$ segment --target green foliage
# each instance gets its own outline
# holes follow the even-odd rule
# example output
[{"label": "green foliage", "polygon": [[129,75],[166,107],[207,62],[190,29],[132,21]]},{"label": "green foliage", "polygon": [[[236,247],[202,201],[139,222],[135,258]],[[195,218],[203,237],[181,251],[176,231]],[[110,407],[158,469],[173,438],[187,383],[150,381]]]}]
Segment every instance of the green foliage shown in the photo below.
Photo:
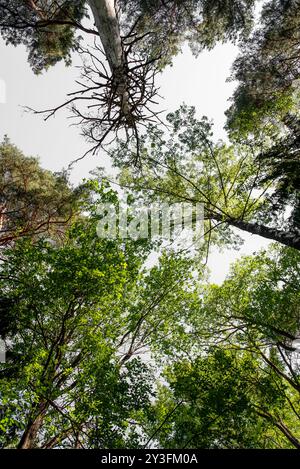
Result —
[{"label": "green foliage", "polygon": [[271,148],[260,155],[260,160],[264,166],[265,172],[261,179],[265,182],[274,181],[276,185],[276,189],[272,195],[271,200],[273,213],[277,214],[284,211],[287,206],[291,208],[291,214],[289,220],[289,230],[300,234],[300,182],[299,175],[300,153],[300,119],[291,115],[287,115],[284,120],[287,130],[285,133],[275,140]]},{"label": "green foliage", "polygon": [[28,60],[33,70],[37,74],[64,59],[66,65],[70,65],[72,51],[78,50],[80,38],[75,36],[76,26],[86,14],[85,1],[81,0],[73,1],[27,1],[13,0],[8,4],[6,0],[0,1],[0,31],[7,44],[17,45],[24,44],[28,51]]},{"label": "green foliage", "polygon": [[144,200],[161,200],[173,203],[178,202],[200,203],[204,204],[205,231],[207,240],[211,243],[238,245],[239,241],[232,231],[233,227],[275,240],[299,249],[299,238],[298,229],[293,216],[287,216],[287,206],[291,198],[283,200],[275,209],[274,192],[278,190],[281,182],[270,175],[270,169],[262,164],[260,154],[270,150],[270,139],[266,138],[266,142],[240,141],[228,145],[221,141],[215,142],[213,138],[212,123],[205,117],[199,120],[195,116],[195,108],[182,105],[180,109],[168,115],[169,130],[165,133],[157,126],[149,127],[148,132],[140,138],[140,157],[141,163],[139,167],[128,169],[128,163],[132,158],[132,149],[122,142],[111,153],[116,165],[124,168],[120,178],[120,184],[130,185],[133,190],[140,192]]},{"label": "green foliage", "polygon": [[300,324],[299,297],[298,285],[300,272],[299,267],[300,258],[298,253],[293,250],[277,246],[273,246],[269,251],[264,251],[252,256],[244,257],[237,263],[232,266],[231,273],[221,286],[209,286],[205,294],[204,315],[208,327],[215,328],[221,331],[224,325],[224,338],[231,330],[237,335],[232,335],[232,341],[237,336],[239,341],[244,341],[248,343],[251,340],[274,345],[279,344],[288,351],[292,349],[292,342],[297,336]]},{"label": "green foliage", "polygon": [[[99,239],[96,235],[96,227],[100,216],[96,215],[96,204],[89,205],[87,200],[84,211],[90,215],[77,220],[69,230],[63,243],[54,244],[42,238],[33,244],[30,237],[17,241],[12,248],[5,250],[1,266],[0,285],[3,297],[1,305],[4,312],[1,334],[7,345],[7,363],[1,366],[0,375],[2,446],[39,447],[122,447],[139,445],[139,413],[146,410],[154,390],[150,367],[141,358],[152,353],[158,358],[166,356],[183,333],[183,323],[192,313],[192,306],[196,301],[191,278],[192,262],[178,256],[162,256],[158,264],[147,270],[144,264],[153,245],[146,240]],[[116,195],[105,183],[101,186],[95,181],[87,183],[93,200],[116,203]]]},{"label": "green foliage", "polygon": [[270,148],[261,152],[259,159],[266,173],[265,180],[275,181],[277,186],[271,198],[273,213],[284,212],[287,205],[293,206],[289,229],[299,234],[299,182],[298,177],[299,169],[299,100],[300,96],[299,87],[299,46],[300,16],[298,2],[293,1],[271,0],[265,4],[262,10],[260,25],[249,39],[243,43],[241,54],[234,63],[233,67],[232,78],[238,81],[238,86],[234,93],[231,106],[227,113],[228,120],[227,127],[233,141],[250,138],[264,142],[267,135],[271,142]]},{"label": "green foliage", "polygon": [[25,157],[6,137],[0,146],[0,245],[5,246],[11,244],[21,237],[30,235],[32,240],[38,239],[43,234],[56,239],[62,238],[67,225],[75,214],[82,191],[80,188],[73,190],[64,174],[52,173],[41,168],[37,159]]},{"label": "green foliage", "polygon": [[219,41],[236,40],[247,35],[251,29],[253,21],[253,8],[256,0],[213,1],[201,0],[178,0],[174,1],[146,0],[132,0],[128,1],[120,0],[119,2],[125,14],[125,19],[122,24],[125,30],[129,30],[134,21],[138,21],[136,27],[136,31],[139,36],[146,35],[143,41],[139,41],[138,48],[149,58],[159,57],[161,68],[171,63],[173,56],[179,52],[183,42],[187,41],[195,54],[199,54],[205,48],[211,49]]},{"label": "green foliage", "polygon": [[[188,41],[195,55],[205,48],[211,49],[218,41],[242,41],[242,52],[234,65],[233,75],[239,82],[228,117],[231,143],[214,142],[212,123],[205,117],[196,120],[195,109],[184,106],[167,116],[168,130],[164,133],[158,125],[150,125],[145,135],[139,135],[140,166],[128,169],[128,163],[137,158],[130,146],[120,141],[111,153],[116,165],[122,169],[118,182],[131,190],[129,204],[139,201],[145,206],[154,201],[204,203],[204,243],[199,246],[200,259],[208,257],[211,245],[236,247],[241,243],[234,228],[263,236],[296,249],[278,245],[237,262],[222,285],[210,285],[195,250],[185,246],[182,251],[148,239],[104,239],[97,237],[98,203],[109,203],[117,208],[120,199],[105,178],[89,180],[77,189],[71,188],[65,174],[54,174],[41,168],[36,159],[26,157],[6,139],[0,146],[0,242],[2,246],[0,270],[0,335],[7,348],[7,362],[0,365],[0,448],[134,448],[158,446],[165,448],[300,448],[300,379],[299,358],[294,342],[300,331],[299,282],[299,134],[298,97],[296,87],[298,78],[299,6],[293,1],[271,0],[263,6],[261,26],[247,39],[252,27],[254,0],[219,1],[193,0],[119,0],[121,33],[130,37],[136,54],[148,63],[159,57],[159,69],[171,63],[184,41]],[[15,1],[9,3],[0,0],[0,30],[8,44],[26,44],[32,69],[38,73],[61,60],[70,63],[71,52],[80,48],[76,30],[85,29],[80,23],[86,14],[87,2]]]},{"label": "green foliage", "polygon": [[299,7],[298,3],[292,0],[271,0],[265,4],[262,11],[260,24],[258,28],[248,40],[243,43],[241,54],[235,62],[233,68],[232,78],[239,83],[233,97],[233,103],[228,112],[228,124],[230,129],[237,129],[255,133],[257,126],[265,125],[266,121],[282,120],[288,113],[297,110],[299,99],[299,50],[298,45],[299,41],[300,21]]},{"label": "green foliage", "polygon": [[[276,439],[281,437],[272,426],[271,422],[263,420],[256,412],[256,406],[268,403],[268,407],[279,409],[283,402],[282,397],[274,385],[270,376],[266,376],[260,369],[257,361],[247,353],[238,353],[221,349],[216,349],[192,362],[186,361],[176,363],[167,371],[168,387],[161,390],[158,400],[154,405],[150,429],[157,428],[160,422],[167,421],[156,435],[160,445],[166,448],[217,448],[221,449],[250,448],[276,448]],[[285,448],[292,447],[286,440],[280,443]]]},{"label": "green foliage", "polygon": [[[12,251],[6,253],[7,263],[3,266],[1,278],[10,280],[3,280],[2,288],[7,298],[13,298],[17,330],[7,336],[15,359],[8,361],[7,367],[15,366],[15,380],[10,380],[10,391],[21,396],[26,389],[30,390],[27,403],[22,399],[19,421],[23,431],[36,414],[35,402],[42,403],[51,408],[46,416],[45,430],[49,441],[58,431],[63,439],[64,427],[72,422],[75,429],[80,429],[87,418],[91,419],[93,414],[87,414],[87,405],[94,406],[94,410],[101,420],[99,409],[111,410],[111,420],[105,419],[105,425],[112,426],[117,423],[114,419],[115,412],[111,404],[103,402],[104,397],[109,400],[107,389],[118,377],[118,367],[114,349],[122,321],[121,301],[125,283],[131,277],[126,268],[126,255],[121,248],[110,242],[105,243],[95,238],[95,228],[77,224],[73,229],[67,243],[61,248],[54,247],[41,239],[34,247],[29,240],[20,241]],[[65,410],[59,412],[53,403],[56,399],[60,408]],[[124,389],[124,401],[128,400],[128,391]],[[10,444],[14,444],[19,436],[15,435]],[[4,391],[7,382],[4,378]]]},{"label": "green foliage", "polygon": [[299,363],[293,344],[299,330],[300,323],[299,300],[299,258],[291,249],[274,247],[270,251],[243,258],[233,266],[231,273],[221,286],[203,284],[201,295],[202,302],[190,323],[189,335],[194,347],[189,357],[174,362],[165,369],[164,379],[168,383],[160,386],[159,392],[146,421],[149,438],[148,443],[152,441],[165,448],[299,448],[300,426],[299,415],[299,380],[300,376]]},{"label": "green foliage", "polygon": [[145,262],[155,246],[147,240],[99,239],[96,234],[98,202],[118,203],[117,195],[105,181],[92,180],[86,183],[86,190],[90,191],[83,207],[86,215],[76,220],[68,231],[62,244],[52,243],[42,238],[33,244],[30,237],[21,239],[3,253],[0,275],[1,299],[1,334],[7,346],[7,362],[0,367],[0,441],[2,447],[77,448],[135,448],[153,444],[168,448],[289,448],[299,446],[299,371],[292,344],[299,330],[299,258],[292,249],[277,248],[244,259],[234,266],[229,277],[220,287],[199,285],[203,269],[196,270],[196,261],[179,253],[164,251],[150,268]]},{"label": "green foliage", "polygon": [[[172,57],[178,53],[183,42],[188,41],[193,51],[198,54],[203,48],[212,48],[217,41],[234,40],[247,35],[251,29],[253,21],[253,8],[255,0],[214,1],[200,0],[179,0],[170,2],[133,0],[127,1],[120,0],[116,3],[122,13],[120,20],[122,33],[127,34],[133,27],[133,33],[141,37],[145,35],[144,40],[139,40],[138,48],[140,53],[146,56],[148,61],[160,56],[160,68],[172,62]],[[82,0],[74,2],[68,1],[61,2],[32,0],[24,2],[15,0],[8,5],[6,1],[2,0],[0,4],[1,19],[0,24],[1,33],[6,42],[14,45],[25,44],[29,53],[28,60],[35,73],[39,73],[63,59],[68,66],[71,61],[71,53],[79,48],[80,37],[76,37],[76,31],[82,29],[80,22],[87,14],[87,2]]]}]

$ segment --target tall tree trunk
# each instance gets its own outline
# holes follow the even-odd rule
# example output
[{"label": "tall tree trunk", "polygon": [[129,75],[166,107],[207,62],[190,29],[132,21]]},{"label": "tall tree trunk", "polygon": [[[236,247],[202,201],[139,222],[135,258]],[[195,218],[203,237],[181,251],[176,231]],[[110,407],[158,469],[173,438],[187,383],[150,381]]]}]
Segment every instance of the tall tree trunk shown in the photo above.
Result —
[{"label": "tall tree trunk", "polygon": [[256,235],[272,240],[277,241],[282,244],[296,249],[300,251],[300,235],[294,234],[296,233],[287,232],[256,223],[252,222],[247,222],[240,219],[235,219],[229,217],[224,219],[222,216],[216,213],[211,214],[207,214],[206,217],[214,220],[219,222],[223,221],[225,223],[229,225],[250,233]]},{"label": "tall tree trunk", "polygon": [[120,34],[119,22],[115,6],[115,0],[87,0],[90,6],[94,17],[95,24],[98,30],[105,54],[109,64],[110,69],[115,80],[117,89],[116,91],[120,98],[120,103],[122,111],[128,121],[130,121],[131,111],[131,107],[129,103],[128,84],[127,65]]},{"label": "tall tree trunk", "polygon": [[43,423],[44,418],[49,405],[44,400],[37,405],[35,409],[34,416],[29,421],[18,445],[18,449],[31,449],[35,447],[36,439],[39,431]]},{"label": "tall tree trunk", "polygon": [[242,220],[227,219],[229,225],[236,227],[244,231],[269,239],[277,241],[282,244],[300,250],[300,236],[294,233],[285,232],[277,229],[268,227],[257,223],[246,222]]},{"label": "tall tree trunk", "polygon": [[94,17],[95,23],[99,33],[101,41],[107,57],[111,71],[123,65],[123,49],[120,34],[119,24],[115,7],[114,0],[87,0],[90,6]]}]

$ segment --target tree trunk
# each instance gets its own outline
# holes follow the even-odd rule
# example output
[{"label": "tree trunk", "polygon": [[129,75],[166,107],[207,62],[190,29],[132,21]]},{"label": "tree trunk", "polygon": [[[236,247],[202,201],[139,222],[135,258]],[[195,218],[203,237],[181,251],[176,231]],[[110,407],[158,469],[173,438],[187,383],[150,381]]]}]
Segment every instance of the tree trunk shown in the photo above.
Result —
[{"label": "tree trunk", "polygon": [[233,220],[229,219],[227,221],[229,225],[234,226],[240,229],[256,235],[261,236],[265,238],[277,241],[282,244],[300,250],[300,236],[292,233],[286,232],[280,230],[255,223],[251,223],[240,220]]},{"label": "tree trunk", "polygon": [[119,24],[114,4],[114,0],[87,0],[92,10],[96,26],[98,30],[102,44],[108,60],[111,71],[123,65],[123,49],[120,35]]},{"label": "tree trunk", "polygon": [[31,449],[35,447],[35,444],[38,433],[43,423],[44,417],[48,408],[48,402],[43,401],[36,405],[36,411],[34,417],[30,419],[24,432],[18,445],[18,449]]},{"label": "tree trunk", "polygon": [[242,220],[231,218],[229,217],[225,219],[220,215],[216,214],[209,214],[207,217],[219,222],[223,221],[223,222],[247,232],[256,235],[272,240],[277,241],[282,244],[296,249],[300,251],[300,235],[283,231],[253,222],[246,222]]},{"label": "tree trunk", "polygon": [[131,107],[129,103],[128,86],[127,64],[120,34],[119,21],[118,19],[114,0],[87,0],[90,6],[94,17],[95,24],[97,28],[109,66],[116,83],[117,93],[120,98],[121,110],[129,122],[130,119],[131,111]]}]

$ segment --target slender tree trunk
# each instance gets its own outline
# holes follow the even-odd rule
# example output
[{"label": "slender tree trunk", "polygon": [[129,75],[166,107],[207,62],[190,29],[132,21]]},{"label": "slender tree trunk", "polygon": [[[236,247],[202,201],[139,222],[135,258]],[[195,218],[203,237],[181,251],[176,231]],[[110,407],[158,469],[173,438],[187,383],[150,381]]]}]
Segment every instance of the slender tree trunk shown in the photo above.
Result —
[{"label": "slender tree trunk", "polygon": [[105,54],[109,64],[111,71],[116,82],[117,92],[121,101],[121,108],[124,115],[130,120],[131,108],[129,103],[128,86],[127,65],[120,34],[119,21],[118,19],[114,0],[87,0],[90,6],[94,17],[95,24],[98,30]]},{"label": "slender tree trunk", "polygon": [[[272,240],[277,241],[282,244],[296,249],[300,251],[300,235],[295,234],[287,232],[256,223],[252,222],[246,222],[242,220],[230,218],[229,217],[223,221],[230,225],[252,234],[256,235]],[[208,217],[217,221],[222,221],[222,216],[217,214],[213,214],[208,216]]]},{"label": "slender tree trunk", "polygon": [[248,232],[254,234],[273,240],[277,241],[282,244],[300,250],[300,236],[292,233],[286,232],[280,230],[255,223],[251,223],[240,220],[230,220],[229,218],[228,223],[231,225]]}]

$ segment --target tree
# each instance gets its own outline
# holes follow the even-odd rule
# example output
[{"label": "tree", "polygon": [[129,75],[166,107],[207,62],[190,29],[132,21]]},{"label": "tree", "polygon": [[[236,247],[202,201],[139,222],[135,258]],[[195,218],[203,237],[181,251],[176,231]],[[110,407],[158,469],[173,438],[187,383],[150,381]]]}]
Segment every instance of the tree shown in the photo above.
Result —
[{"label": "tree", "polygon": [[299,447],[299,365],[292,342],[299,334],[299,256],[294,250],[281,247],[244,259],[234,267],[230,276],[220,287],[205,284],[202,269],[195,271],[198,261],[174,252],[161,253],[155,265],[147,267],[146,262],[156,243],[148,240],[96,237],[96,228],[102,216],[98,209],[98,203],[117,204],[119,198],[104,179],[101,186],[95,179],[88,183],[90,194],[82,208],[86,218],[79,218],[68,231],[62,243],[54,244],[42,238],[33,244],[30,237],[23,237],[3,252],[0,270],[0,285],[2,293],[0,304],[0,330],[7,347],[7,363],[0,366],[0,445],[6,448],[113,448],[142,447],[157,444],[167,448],[284,448]]},{"label": "tree", "polygon": [[1,33],[6,42],[14,45],[25,44],[28,51],[28,60],[34,72],[39,73],[61,60],[65,60],[66,64],[71,64],[71,51],[78,50],[79,44],[79,38],[75,36],[76,30],[85,30],[81,22],[86,15],[85,2],[81,0],[59,2],[55,1],[25,0],[27,1],[14,0],[8,3],[7,1],[1,0],[0,5],[0,23]]},{"label": "tree", "polygon": [[[35,1],[21,2],[17,0],[8,7],[5,1],[0,2],[0,12],[4,14],[0,24],[1,31],[8,43],[16,44],[25,43],[29,50],[29,58],[34,70],[38,72],[62,59],[69,63],[72,50],[80,52],[84,59],[79,90],[71,93],[65,103],[45,111],[46,119],[65,106],[71,105],[74,113],[83,128],[84,135],[94,144],[90,151],[96,151],[102,146],[110,133],[126,132],[127,139],[133,139],[136,143],[137,154],[134,161],[139,160],[139,127],[156,119],[158,115],[153,106],[157,92],[155,84],[155,77],[162,67],[171,62],[173,55],[177,53],[181,42],[187,39],[201,48],[210,47],[218,40],[233,39],[238,35],[239,31],[248,32],[251,24],[254,0],[237,0],[229,2],[212,1],[140,2],[116,2],[112,0],[96,0],[71,2]],[[103,53],[98,42],[93,49],[89,49],[79,44],[79,39],[75,35],[76,30],[100,37]],[[89,5],[97,30],[84,27],[81,22],[87,14]],[[108,64],[108,68],[103,60],[103,54]]]},{"label": "tree", "polygon": [[[299,256],[293,250],[281,247],[274,247],[270,252],[263,252],[251,257],[245,257],[233,267],[231,274],[221,287],[213,286],[208,289],[204,309],[204,315],[211,327],[224,332],[218,335],[218,342],[226,341],[230,343],[237,343],[240,348],[244,346],[263,358],[268,365],[295,390],[299,393],[299,364],[295,358],[296,349],[293,345],[299,334],[300,321],[299,310],[299,294],[297,286],[299,275]],[[273,350],[271,354],[265,352],[269,349]],[[217,317],[213,320],[216,311],[218,311]]]},{"label": "tree", "polygon": [[[248,40],[244,41],[241,53],[233,65],[232,79],[238,81],[238,86],[234,93],[231,106],[227,112],[227,127],[233,139],[242,138],[266,138],[267,134],[274,143],[268,152],[262,152],[259,157],[268,172],[267,179],[276,181],[277,187],[272,197],[273,207],[282,211],[286,205],[293,205],[293,215],[290,220],[298,232],[300,228],[299,219],[299,183],[298,179],[299,153],[299,82],[300,75],[299,62],[299,32],[300,20],[299,5],[294,1],[273,0],[266,3],[262,9],[260,25]],[[259,136],[263,130],[263,137]]]},{"label": "tree", "polygon": [[300,232],[300,185],[299,174],[300,152],[300,119],[292,115],[287,115],[284,120],[287,129],[284,133],[274,140],[273,144],[270,149],[262,153],[258,157],[264,168],[265,173],[261,180],[264,182],[273,182],[276,188],[270,199],[272,206],[272,211],[279,214],[284,212],[288,206],[291,211],[289,218],[289,231]]},{"label": "tree", "polygon": [[[212,328],[217,327],[220,331],[224,327],[228,334],[233,330],[239,337],[240,344],[243,336],[248,343],[252,332],[255,339],[260,340],[268,346],[280,347],[289,354],[295,351],[293,347],[293,342],[298,336],[300,324],[299,307],[299,292],[297,287],[299,275],[299,254],[292,249],[274,245],[269,251],[263,251],[254,256],[244,257],[232,267],[230,274],[221,286],[209,286],[206,292],[205,311],[203,318],[207,316],[207,324],[211,324]],[[211,319],[215,316],[215,320]]]},{"label": "tree", "polygon": [[[164,134],[156,125],[148,129],[148,133],[141,138],[141,166],[130,170],[124,169],[119,184],[129,186],[141,194],[144,199],[158,199],[176,202],[203,203],[204,207],[205,230],[209,243],[222,239],[232,242],[228,228],[234,228],[271,239],[299,250],[300,245],[299,230],[286,215],[287,205],[281,206],[281,212],[272,210],[271,196],[272,190],[276,189],[276,181],[265,181],[267,174],[260,162],[259,156],[264,148],[268,150],[268,142],[262,147],[251,142],[244,142],[227,145],[221,141],[214,143],[212,137],[212,124],[205,117],[200,120],[196,120],[194,107],[182,106],[179,110],[168,115],[169,131]],[[118,148],[111,153],[116,165],[125,167],[132,157],[132,147],[120,142]]]},{"label": "tree", "polygon": [[[176,363],[167,370],[166,375],[169,387],[164,387],[161,391],[158,399],[153,406],[153,414],[148,426],[150,432],[154,430],[147,442],[158,440],[160,446],[167,448],[230,449],[255,448],[299,448],[299,441],[290,428],[289,431],[281,419],[267,417],[272,411],[275,415],[280,411],[283,404],[283,399],[275,384],[282,390],[284,386],[279,382],[274,383],[274,377],[266,374],[261,370],[258,362],[249,355],[218,349],[210,352],[204,356],[200,356],[192,362],[184,361]],[[260,410],[264,405],[269,410],[264,413]],[[293,423],[293,418],[290,414],[288,423]]]},{"label": "tree", "polygon": [[229,129],[240,128],[247,132],[254,132],[258,124],[263,125],[266,120],[277,119],[284,121],[284,117],[292,111],[297,111],[299,99],[299,80],[300,76],[299,61],[299,46],[300,15],[298,2],[292,0],[270,0],[263,7],[259,26],[254,32],[249,39],[243,42],[241,53],[235,62],[233,68],[232,79],[239,82],[232,99],[233,103],[227,113],[228,117],[228,125]]},{"label": "tree", "polygon": [[[151,1],[137,0],[126,1],[120,0],[115,3],[109,0],[74,1],[55,2],[51,0],[43,1],[38,0],[21,2],[16,0],[9,5],[4,1],[0,2],[1,20],[1,31],[6,41],[15,45],[23,43],[28,47],[30,59],[33,69],[37,72],[63,58],[70,64],[70,51],[78,49],[78,40],[75,36],[76,30],[87,33],[99,35],[110,67],[121,69],[124,65],[123,49],[127,40],[134,39],[131,47],[137,43],[146,53],[145,42],[141,42],[138,35],[147,37],[148,56],[161,57],[162,63],[168,63],[174,53],[178,52],[178,46],[182,40],[189,40],[192,46],[195,42],[200,47],[213,47],[216,41],[233,40],[241,35],[246,36],[252,28],[254,0],[215,1],[197,0],[164,1],[156,0]],[[97,30],[85,28],[81,22],[87,15],[89,5]],[[56,46],[53,42],[55,38],[51,31],[56,31]]]},{"label": "tree", "polygon": [[78,208],[80,189],[73,190],[63,174],[54,174],[41,168],[37,159],[25,157],[6,137],[0,146],[0,191],[1,195],[0,204],[0,246],[12,245],[19,237],[30,236],[33,241],[37,239],[43,234],[57,239],[63,236],[67,226],[75,215]]},{"label": "tree", "polygon": [[293,341],[299,336],[300,325],[299,304],[299,255],[290,248],[275,246],[268,251],[263,251],[253,256],[244,257],[233,266],[230,274],[221,286],[204,284],[199,289],[201,301],[197,308],[197,313],[190,319],[188,331],[190,355],[175,361],[166,367],[164,377],[169,385],[161,384],[158,396],[145,420],[148,436],[147,445],[157,443],[165,448],[300,448],[299,370],[299,358]]},{"label": "tree", "polygon": [[[6,312],[1,333],[7,347],[7,364],[1,364],[0,378],[1,398],[1,445],[5,447],[34,448],[77,447],[115,448],[140,445],[140,414],[146,410],[154,391],[152,371],[143,358],[147,354],[164,356],[183,331],[184,318],[192,313],[195,300],[192,275],[192,262],[175,256],[163,256],[157,266],[146,269],[144,264],[153,245],[147,240],[104,239],[96,237],[96,227],[100,217],[96,215],[97,206],[87,204],[85,208],[90,214],[89,218],[76,221],[62,245],[54,245],[43,238],[33,245],[29,237],[19,240],[13,248],[5,251],[1,267],[0,280],[3,296],[1,305]],[[93,182],[94,196],[98,195],[99,201],[116,204],[116,194],[106,186],[100,188]]]},{"label": "tree", "polygon": [[[203,289],[203,304],[200,315],[202,319],[195,325],[194,334],[204,346],[222,347],[249,353],[257,360],[261,362],[259,369],[272,380],[276,392],[282,397],[281,405],[277,410],[268,408],[268,403],[273,400],[256,402],[255,408],[260,416],[268,420],[280,430],[295,446],[299,445],[299,362],[294,342],[299,335],[300,322],[299,309],[299,292],[297,286],[299,282],[299,255],[289,248],[274,246],[267,252],[262,252],[254,256],[245,257],[234,265],[229,276],[221,286],[211,285]],[[264,395],[262,390],[262,400]]]},{"label": "tree", "polygon": [[124,11],[125,23],[136,21],[136,32],[141,35],[147,33],[144,42],[139,42],[139,47],[149,51],[156,55],[160,56],[163,49],[163,55],[160,60],[160,66],[172,63],[172,57],[179,52],[183,42],[187,41],[194,53],[198,53],[204,48],[212,49],[218,41],[237,40],[248,35],[253,25],[253,9],[256,1],[248,0],[227,1],[187,0],[168,1],[154,0],[120,0],[120,6]]}]

